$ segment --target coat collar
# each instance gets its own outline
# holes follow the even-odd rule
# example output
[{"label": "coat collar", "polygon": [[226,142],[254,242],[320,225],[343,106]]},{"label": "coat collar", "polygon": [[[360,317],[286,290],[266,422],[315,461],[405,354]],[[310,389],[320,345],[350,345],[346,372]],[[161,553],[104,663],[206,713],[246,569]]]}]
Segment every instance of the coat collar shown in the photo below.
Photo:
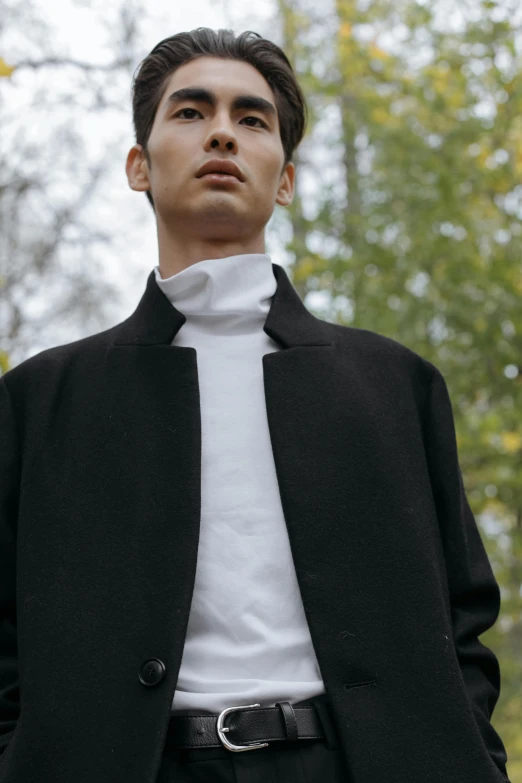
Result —
[{"label": "coat collar", "polygon": [[[283,348],[289,348],[301,346],[324,346],[333,344],[329,323],[318,319],[307,310],[284,270],[280,265],[272,263],[273,272],[277,282],[277,287],[263,328],[266,333]],[[152,270],[147,280],[146,289],[135,311],[125,320],[113,328],[113,345],[144,345],[171,344],[187,317],[173,305],[158,286]]]}]

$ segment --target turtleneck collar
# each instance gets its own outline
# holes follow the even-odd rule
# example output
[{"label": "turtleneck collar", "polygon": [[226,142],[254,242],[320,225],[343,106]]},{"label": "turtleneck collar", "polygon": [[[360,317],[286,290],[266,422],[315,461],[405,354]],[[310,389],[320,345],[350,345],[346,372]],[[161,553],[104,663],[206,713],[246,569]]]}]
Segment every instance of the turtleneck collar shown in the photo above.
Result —
[{"label": "turtleneck collar", "polygon": [[257,315],[263,322],[270,308],[271,299],[277,290],[277,282],[273,272],[271,257],[267,254],[241,254],[223,258],[207,259],[196,263],[165,279],[161,278],[159,266],[153,267],[157,285],[174,306],[188,318],[204,316],[228,318],[232,315],[239,318],[243,317],[249,320]]}]

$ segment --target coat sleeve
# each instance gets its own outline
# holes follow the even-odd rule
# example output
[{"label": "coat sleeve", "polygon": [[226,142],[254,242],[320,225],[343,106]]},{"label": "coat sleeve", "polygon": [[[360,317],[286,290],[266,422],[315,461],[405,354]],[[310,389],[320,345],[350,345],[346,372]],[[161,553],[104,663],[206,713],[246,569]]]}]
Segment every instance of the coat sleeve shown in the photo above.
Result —
[{"label": "coat sleeve", "polygon": [[11,400],[4,377],[0,377],[0,755],[4,751],[14,731],[20,711],[16,620],[16,534],[19,496],[20,470],[20,452],[18,435]]},{"label": "coat sleeve", "polygon": [[507,781],[507,754],[502,741],[491,724],[490,719],[500,694],[500,668],[496,655],[477,638],[495,624],[500,611],[500,591],[478,528],[466,496],[459,463],[453,413],[446,383],[441,373],[435,367],[430,383],[428,412],[425,430],[428,463],[444,552],[451,606],[453,640],[464,682],[478,727],[489,754]]}]

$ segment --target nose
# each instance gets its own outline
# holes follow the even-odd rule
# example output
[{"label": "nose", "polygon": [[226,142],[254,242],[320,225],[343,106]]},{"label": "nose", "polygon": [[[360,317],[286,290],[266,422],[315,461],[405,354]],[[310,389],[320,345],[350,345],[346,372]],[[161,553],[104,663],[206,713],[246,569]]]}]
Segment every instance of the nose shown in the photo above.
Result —
[{"label": "nose", "polygon": [[220,137],[216,136],[212,139],[210,146],[212,148],[216,148],[222,146],[227,149],[231,150],[235,149],[235,145],[232,140],[224,141],[221,145],[220,141]]},{"label": "nose", "polygon": [[220,148],[237,152],[237,138],[234,132],[233,127],[230,122],[226,122],[222,117],[216,118],[217,122],[213,123],[210,129],[205,142],[205,148],[207,151],[211,149]]}]

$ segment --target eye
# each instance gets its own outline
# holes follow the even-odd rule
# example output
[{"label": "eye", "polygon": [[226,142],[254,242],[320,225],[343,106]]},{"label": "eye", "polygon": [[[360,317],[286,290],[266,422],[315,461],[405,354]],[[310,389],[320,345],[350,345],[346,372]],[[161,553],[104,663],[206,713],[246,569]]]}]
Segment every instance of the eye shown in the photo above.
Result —
[{"label": "eye", "polygon": [[[176,117],[180,115],[185,112],[194,112],[200,114],[198,113],[201,113],[196,110],[191,108],[186,108],[181,110],[174,115]],[[191,117],[187,118],[190,119],[191,119]]]},{"label": "eye", "polygon": [[253,116],[250,116],[243,119],[249,120],[252,119],[257,121],[261,123],[262,127],[268,128],[266,127],[268,127],[266,123],[264,121],[257,117]]}]

